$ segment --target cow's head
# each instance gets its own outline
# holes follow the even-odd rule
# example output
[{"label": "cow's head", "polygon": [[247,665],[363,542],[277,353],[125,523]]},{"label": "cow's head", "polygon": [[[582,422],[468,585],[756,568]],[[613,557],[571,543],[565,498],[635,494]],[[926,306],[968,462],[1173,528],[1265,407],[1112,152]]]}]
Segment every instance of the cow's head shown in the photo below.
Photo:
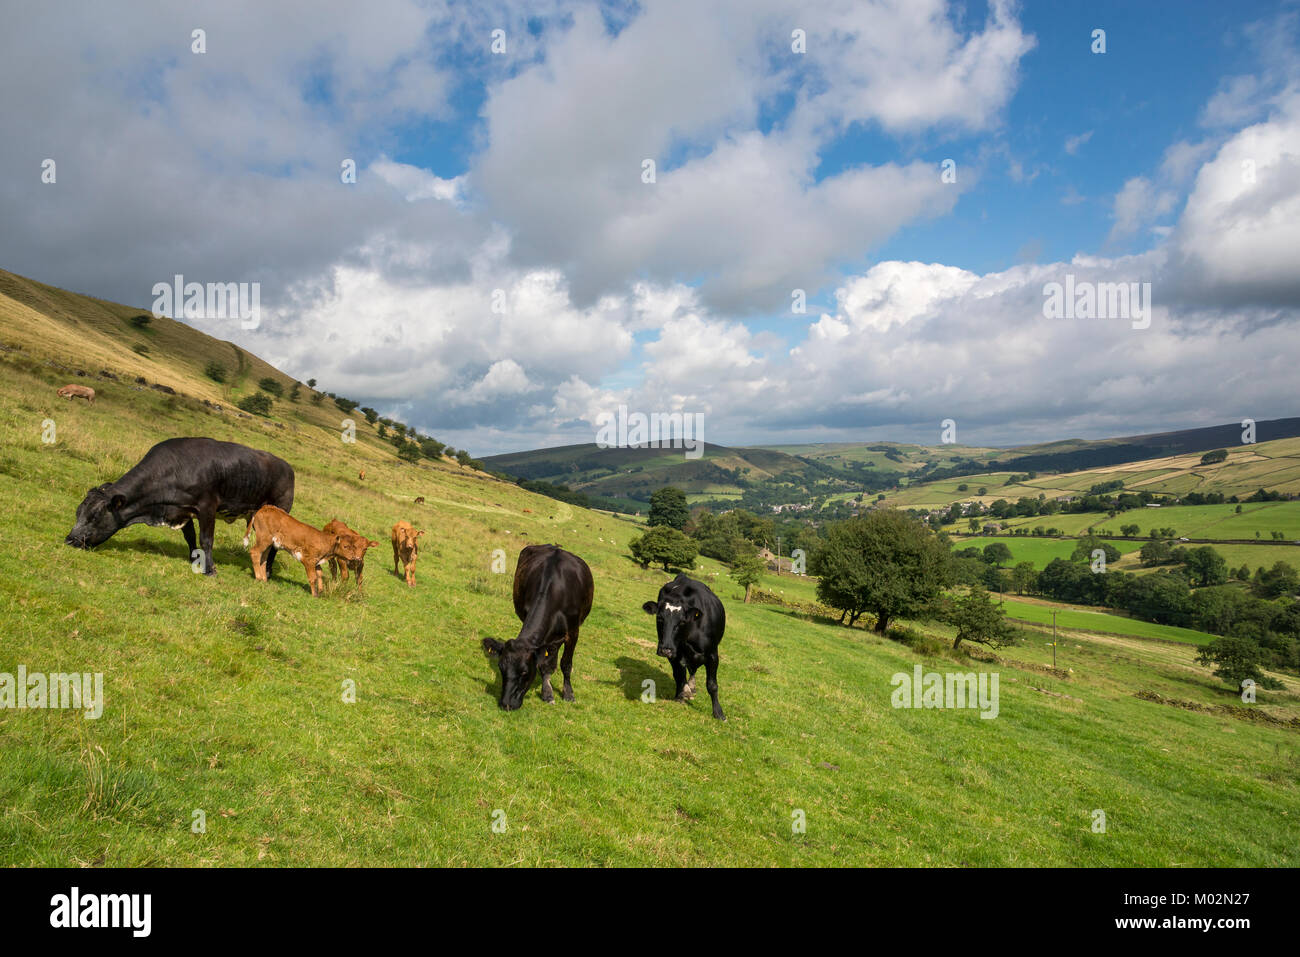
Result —
[{"label": "cow's head", "polygon": [[702,618],[702,612],[693,600],[682,595],[661,590],[658,601],[647,601],[643,606],[643,610],[656,617],[657,633],[658,637],[657,654],[670,660],[676,657],[680,644],[685,641],[690,629]]},{"label": "cow's head", "polygon": [[499,707],[508,711],[518,709],[535,676],[537,669],[536,653],[531,653],[519,648],[515,640],[503,641],[485,636],[482,640],[483,651],[490,657],[496,657],[502,680],[502,686]]},{"label": "cow's head", "polygon": [[110,482],[89,490],[78,509],[74,526],[65,539],[65,544],[81,548],[88,548],[100,545],[128,523],[122,512],[127,503],[124,496],[114,491]]},{"label": "cow's head", "polygon": [[379,545],[380,543],[356,534],[350,535],[341,535],[335,547],[335,555],[348,562],[363,561],[365,553],[368,549]]}]

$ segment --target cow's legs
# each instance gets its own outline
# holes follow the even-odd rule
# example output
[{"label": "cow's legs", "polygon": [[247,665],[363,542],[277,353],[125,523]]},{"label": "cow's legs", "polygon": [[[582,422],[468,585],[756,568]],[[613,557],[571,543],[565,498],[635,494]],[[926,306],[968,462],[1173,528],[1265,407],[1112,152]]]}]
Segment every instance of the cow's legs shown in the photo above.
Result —
[{"label": "cow's legs", "polygon": [[199,512],[199,547],[203,553],[204,563],[204,573],[211,576],[216,574],[212,553],[214,541],[216,515],[215,509]]},{"label": "cow's legs", "polygon": [[[361,586],[362,574],[364,566],[363,563],[359,562],[356,567],[356,584],[359,590]],[[345,575],[345,582],[346,580],[346,573]]]},{"label": "cow's legs", "polygon": [[541,696],[544,703],[554,704],[554,696],[550,678],[556,666],[556,652],[559,648],[549,648],[543,647],[543,656],[537,661],[542,680],[542,687]]},{"label": "cow's legs", "polygon": [[688,700],[685,694],[687,686],[687,675],[685,666],[681,662],[679,657],[670,660],[674,678],[676,683],[676,687],[675,700],[682,701]]},{"label": "cow's legs", "polygon": [[717,672],[719,660],[715,649],[705,660],[706,674],[706,687],[712,700],[713,718],[725,721],[725,716],[719,702],[718,693]]},{"label": "cow's legs", "polygon": [[563,655],[560,662],[563,679],[562,697],[565,701],[574,702],[574,696],[571,681],[571,675],[573,656],[578,638],[578,629],[574,628],[566,637]]},{"label": "cow's legs", "polygon": [[198,546],[193,520],[189,518],[181,529],[188,547],[187,558],[192,562],[194,553]]},{"label": "cow's legs", "polygon": [[271,543],[265,552],[264,563],[266,580],[269,580],[273,570],[273,564],[278,551],[278,547]]}]

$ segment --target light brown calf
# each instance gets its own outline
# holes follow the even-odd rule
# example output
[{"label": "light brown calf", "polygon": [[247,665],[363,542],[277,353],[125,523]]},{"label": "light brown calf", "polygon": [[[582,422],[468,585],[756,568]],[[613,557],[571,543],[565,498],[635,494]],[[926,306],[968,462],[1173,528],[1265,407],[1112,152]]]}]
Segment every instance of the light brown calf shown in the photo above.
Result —
[{"label": "light brown calf", "polygon": [[359,472],[359,479],[364,481],[365,477],[365,471],[364,469]]},{"label": "light brown calf", "polygon": [[347,540],[358,556],[352,560],[336,555],[329,559],[332,580],[338,578],[341,566],[342,578],[344,582],[348,581],[349,569],[355,571],[357,586],[360,587],[363,573],[365,551],[369,548],[379,546],[379,542],[371,540],[352,530],[340,520],[334,519],[325,525],[323,531],[329,535],[338,535]]},{"label": "light brown calf", "polygon": [[256,580],[266,581],[265,560],[267,551],[273,546],[287,550],[303,564],[313,596],[318,597],[321,592],[320,566],[336,555],[346,561],[360,557],[351,541],[338,534],[331,535],[299,521],[275,506],[265,505],[254,514],[250,529],[257,541],[249,548]]},{"label": "light brown calf", "polygon": [[413,587],[415,583],[415,569],[418,556],[418,538],[425,533],[422,529],[418,531],[407,521],[400,521],[392,528],[392,540],[395,574],[400,574],[399,566],[404,569],[407,585]]},{"label": "light brown calf", "polygon": [[57,390],[57,394],[70,400],[76,398],[83,398],[87,400],[89,404],[93,404],[95,396],[95,391],[90,387],[73,384],[69,384]]}]

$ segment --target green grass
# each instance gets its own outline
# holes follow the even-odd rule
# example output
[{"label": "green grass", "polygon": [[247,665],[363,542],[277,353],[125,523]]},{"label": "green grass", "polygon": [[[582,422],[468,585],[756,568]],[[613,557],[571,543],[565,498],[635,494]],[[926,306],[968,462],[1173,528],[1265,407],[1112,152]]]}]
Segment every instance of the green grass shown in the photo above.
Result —
[{"label": "green grass", "polygon": [[[195,401],[107,381],[94,407],[56,399],[66,371],[44,365],[77,348],[55,316],[0,359],[0,671],[96,671],[105,674],[106,710],[98,722],[64,711],[0,711],[0,865],[865,865],[1296,866],[1300,861],[1300,768],[1295,730],[1159,705],[1133,696],[1139,689],[1212,705],[1236,700],[1206,672],[1163,646],[1116,651],[1115,638],[1074,636],[1068,680],[1044,672],[1041,641],[1002,651],[1003,662],[987,665],[950,652],[922,654],[860,628],[846,629],[773,605],[747,604],[714,562],[701,569],[728,607],[719,684],[728,722],[712,721],[704,691],[690,705],[672,702],[669,668],[655,656],[652,620],[639,609],[667,576],[641,569],[624,554],[635,523],[570,507],[445,462],[404,465],[362,425],[355,445],[344,445],[321,410],[279,403],[271,421],[211,413]],[[118,476],[162,437],[202,434],[262,447],[288,459],[298,472],[294,516],[318,525],[335,516],[382,542],[398,518],[427,529],[414,590],[393,575],[384,546],[370,553],[364,594],[343,586],[312,600],[301,567],[280,556],[272,583],[253,582],[239,525],[218,524],[215,579],[192,574],[179,532],[135,526],[88,553],[61,545],[85,489]],[[515,714],[497,709],[498,675],[478,649],[482,635],[515,635],[509,576],[490,572],[494,548],[513,559],[526,542],[555,542],[584,556],[594,571],[597,598],[575,654],[575,703],[541,704],[535,689]],[[1001,677],[1000,714],[891,708],[892,676],[918,664],[935,671],[997,670]],[[169,380],[189,396],[214,395],[201,373],[212,341],[168,328],[175,341],[155,353]],[[1287,691],[1263,694],[1257,707],[1282,717],[1300,714],[1297,680],[1286,677]],[[98,332],[96,365],[123,374],[134,355]],[[7,343],[23,337],[25,313],[0,295],[0,320]],[[769,575],[762,587],[810,595],[813,582]],[[1106,835],[1090,832],[1094,808],[1108,814]],[[41,442],[43,420],[54,419],[58,442]],[[206,812],[207,833],[190,832],[195,809]],[[642,703],[643,681],[656,682],[658,701]],[[794,811],[806,813],[807,834],[792,834]],[[342,701],[344,681],[356,682],[356,704]],[[507,831],[492,832],[495,811],[505,811]],[[939,646],[948,630],[922,625]]]},{"label": "green grass", "polygon": [[[1074,606],[1056,605],[1057,613],[1056,620],[1058,627],[1101,633],[1107,633],[1170,640],[1195,645],[1202,645],[1213,641],[1215,636],[1194,630],[1142,621],[1119,615]],[[1040,624],[1051,625],[1053,605],[1030,603],[1007,598],[1003,602],[1004,612],[1009,618]]]},{"label": "green grass", "polygon": [[[1078,540],[1020,536],[973,536],[965,538],[953,538],[953,549],[959,551],[973,546],[981,550],[988,545],[997,542],[1007,545],[1012,554],[1012,559],[1003,566],[1007,567],[1020,562],[1031,562],[1040,570],[1055,558],[1069,559],[1078,545]],[[1117,548],[1123,554],[1139,550],[1142,542],[1112,541],[1107,543]]]}]

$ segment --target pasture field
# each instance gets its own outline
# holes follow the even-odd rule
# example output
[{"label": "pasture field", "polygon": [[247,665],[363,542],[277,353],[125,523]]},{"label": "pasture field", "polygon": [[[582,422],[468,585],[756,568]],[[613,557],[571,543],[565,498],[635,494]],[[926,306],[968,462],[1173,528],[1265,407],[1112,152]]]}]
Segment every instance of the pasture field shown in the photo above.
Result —
[{"label": "pasture field", "polygon": [[1003,599],[1003,611],[1009,618],[1051,626],[1053,606],[1057,609],[1056,619],[1058,627],[1095,633],[1129,635],[1142,638],[1157,638],[1195,645],[1203,645],[1213,641],[1215,636],[1195,630],[1147,622],[1086,607],[1051,603],[1031,603],[1008,598]]},{"label": "pasture field", "polygon": [[[102,672],[105,710],[97,721],[66,710],[0,710],[0,864],[89,866],[246,865],[869,865],[1294,866],[1300,863],[1300,766],[1295,729],[1175,708],[1134,697],[1146,687],[1183,700],[1230,704],[1237,700],[1202,668],[1150,663],[1088,644],[1068,681],[1041,671],[1042,648],[1009,649],[995,666],[950,651],[945,628],[917,625],[933,642],[918,649],[771,605],[742,604],[740,589],[709,562],[697,573],[713,583],[729,614],[719,679],[728,722],[712,721],[703,692],[690,704],[673,703],[670,670],[655,656],[653,622],[639,608],[669,576],[641,568],[625,554],[635,523],[542,498],[448,462],[404,465],[360,423],[357,443],[345,446],[319,406],[277,402],[274,421],[214,412],[190,398],[208,387],[185,367],[169,367],[178,397],[107,381],[94,407],[55,397],[68,373],[45,366],[34,338],[21,353],[37,361],[0,357],[0,672]],[[156,440],[202,434],[268,449],[294,464],[298,480],[293,515],[318,526],[335,516],[386,544],[370,552],[364,590],[342,585],[312,600],[301,567],[281,553],[272,583],[253,582],[239,524],[218,524],[214,579],[192,573],[180,532],[134,525],[90,553],[61,544],[86,488],[121,476]],[[587,559],[596,578],[596,602],[576,650],[573,703],[542,704],[535,689],[515,714],[498,711],[499,676],[479,650],[480,637],[518,632],[508,592],[517,550],[528,542],[556,542]],[[999,714],[892,708],[893,676],[918,666],[943,672],[997,670],[1001,678]],[[414,590],[393,575],[386,530],[400,518],[426,529]],[[1300,713],[1295,682],[1263,696],[1255,707],[1283,715]],[[768,576],[763,587],[810,591],[811,581]],[[1092,809],[1107,809],[1108,833],[1091,833]],[[506,574],[491,572],[494,549],[506,553]],[[795,811],[806,814],[807,833],[791,832]],[[195,810],[204,813],[206,832],[192,832]],[[355,683],[355,703],[344,702],[345,681]],[[51,419],[58,439],[41,441]]]},{"label": "pasture field", "polygon": [[[1000,521],[1004,528],[1057,528],[1066,534],[1081,535],[1090,527],[1118,534],[1122,525],[1137,524],[1142,536],[1147,536],[1152,528],[1174,528],[1178,536],[1212,539],[1252,539],[1259,531],[1259,541],[1271,542],[1270,531],[1281,531],[1286,541],[1300,540],[1300,501],[1241,503],[1241,513],[1236,513],[1237,504],[1230,504],[1132,509],[1118,514],[1113,518],[1097,513],[1068,513],[1027,518],[1014,518]],[[959,523],[949,528],[962,528]]]},{"label": "pasture field", "polygon": [[[912,485],[887,494],[886,502],[903,507],[942,508],[958,501],[977,501],[988,505],[1001,498],[1010,501],[1043,494],[1050,498],[1081,494],[1092,486],[1122,479],[1126,490],[1173,494],[1222,492],[1225,496],[1247,497],[1261,487],[1292,494],[1300,493],[1300,438],[1286,438],[1231,448],[1226,462],[1201,466],[1199,454],[1174,456],[1061,474],[1047,473],[1009,485],[1005,484],[1013,472],[997,471]],[[1058,520],[1083,516],[1058,515],[1047,518],[1045,527],[1063,527]],[[957,492],[957,485],[968,484],[968,492]],[[982,497],[976,494],[982,486],[988,491]]]},{"label": "pasture field", "polygon": [[[1078,543],[1076,539],[1039,538],[1018,536],[972,536],[965,538],[953,538],[954,551],[974,546],[982,550],[986,545],[998,542],[1008,545],[1013,558],[1002,567],[1009,568],[1014,564],[1027,561],[1032,562],[1039,571],[1055,558],[1070,559]],[[1143,543],[1126,541],[1111,541],[1107,543],[1115,547],[1123,554],[1138,551]]]}]

